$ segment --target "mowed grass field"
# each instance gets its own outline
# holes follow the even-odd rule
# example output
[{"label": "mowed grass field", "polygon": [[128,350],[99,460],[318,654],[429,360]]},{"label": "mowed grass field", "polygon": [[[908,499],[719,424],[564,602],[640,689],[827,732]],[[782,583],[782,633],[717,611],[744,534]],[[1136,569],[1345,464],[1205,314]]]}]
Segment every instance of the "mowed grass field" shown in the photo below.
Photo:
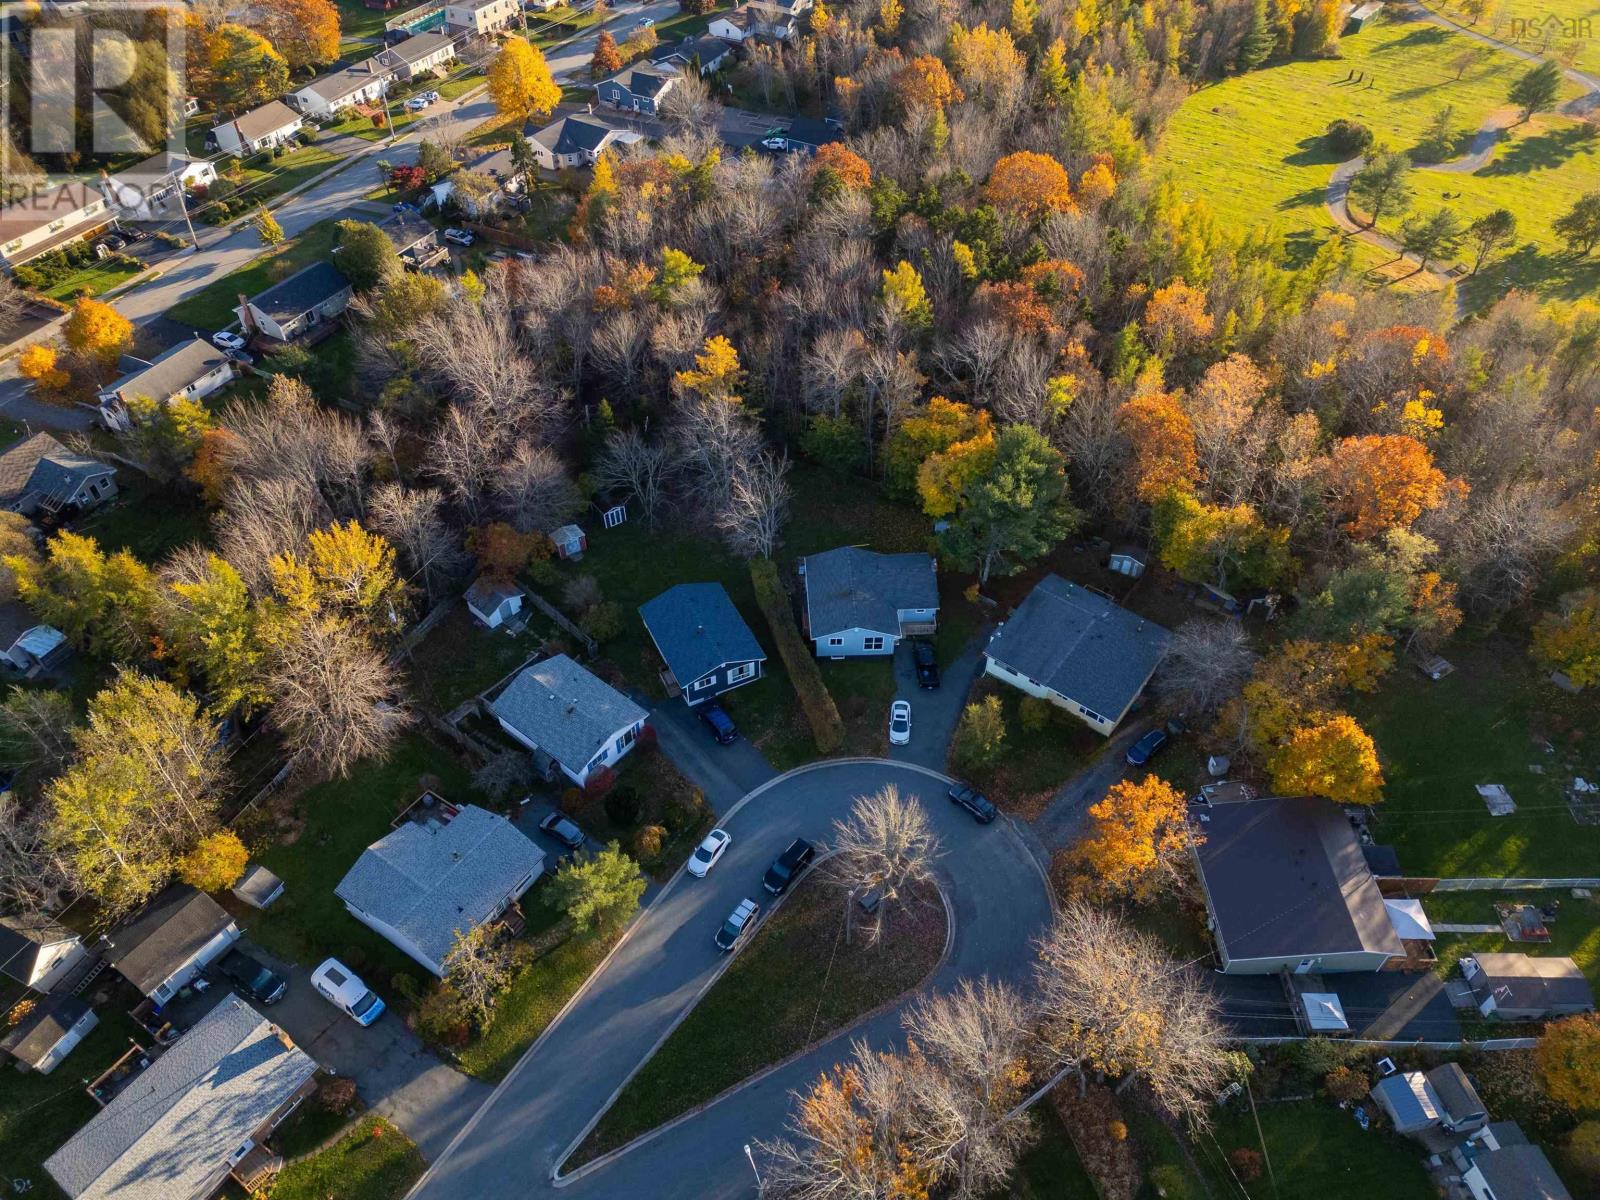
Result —
[{"label": "mowed grass field", "polygon": [[[1166,132],[1160,156],[1185,194],[1206,199],[1224,221],[1246,227],[1272,225],[1284,231],[1291,261],[1305,261],[1336,229],[1322,202],[1333,168],[1342,157],[1325,144],[1323,130],[1338,117],[1358,121],[1372,129],[1378,141],[1400,151],[1415,148],[1437,111],[1451,105],[1461,153],[1488,115],[1507,106],[1506,92],[1528,64],[1428,22],[1381,21],[1342,41],[1340,58],[1296,61],[1251,72],[1198,91],[1185,101]],[[1517,214],[1520,246],[1463,286],[1470,305],[1489,300],[1513,286],[1535,288],[1554,298],[1575,299],[1600,286],[1600,259],[1577,260],[1568,255],[1549,227],[1584,192],[1600,189],[1600,140],[1585,140],[1578,122],[1554,114],[1539,116],[1502,139],[1490,161],[1472,175],[1418,168],[1413,177],[1416,213],[1451,206],[1465,222],[1500,206]],[[1393,256],[1366,246],[1358,261],[1370,268]],[[1562,100],[1581,94],[1576,84],[1565,83]],[[1355,73],[1364,76],[1361,84],[1344,82]]]},{"label": "mowed grass field", "polygon": [[1525,6],[1501,6],[1498,11],[1487,11],[1475,22],[1456,0],[1427,0],[1427,6],[1464,26],[1532,52],[1547,54],[1576,69],[1600,75],[1600,0],[1545,0]]}]

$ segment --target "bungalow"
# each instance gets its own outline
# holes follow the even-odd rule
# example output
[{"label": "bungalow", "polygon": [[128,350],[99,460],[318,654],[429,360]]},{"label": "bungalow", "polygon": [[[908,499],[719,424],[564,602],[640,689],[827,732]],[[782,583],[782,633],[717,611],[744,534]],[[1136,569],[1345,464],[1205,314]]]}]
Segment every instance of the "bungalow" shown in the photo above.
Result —
[{"label": "bungalow", "polygon": [[274,100],[233,119],[215,126],[210,133],[219,149],[225,153],[245,157],[287,142],[302,129],[302,117],[281,100]]},{"label": "bungalow", "polygon": [[24,602],[12,600],[0,603],[0,659],[15,670],[25,672],[48,665],[65,654],[66,641],[63,633],[40,620]]},{"label": "bungalow", "polygon": [[313,80],[288,96],[289,103],[302,114],[320,118],[330,118],[340,110],[357,105],[377,102],[383,98],[394,76],[392,71],[381,63],[380,56],[335,69]]},{"label": "bungalow", "polygon": [[1349,821],[1335,804],[1319,798],[1291,797],[1215,802],[1204,814],[1204,840],[1193,850],[1222,972],[1233,975],[1377,971],[1406,951]]},{"label": "bungalow", "polygon": [[352,286],[331,262],[312,263],[288,278],[242,303],[238,311],[242,325],[247,332],[255,332],[278,342],[289,342],[317,326],[342,314],[353,298]]},{"label": "bungalow", "polygon": [[1473,1200],[1574,1200],[1542,1149],[1530,1142],[1517,1123],[1508,1121],[1491,1123],[1469,1146],[1473,1153],[1459,1179]]},{"label": "bungalow", "polygon": [[29,516],[85,510],[113,497],[117,491],[114,468],[94,459],[69,451],[48,433],[39,433],[0,454],[0,508]]},{"label": "bungalow", "polygon": [[456,45],[454,37],[442,31],[431,31],[416,34],[382,51],[376,56],[376,60],[399,81],[406,82],[428,75],[456,58]]},{"label": "bungalow", "polygon": [[631,750],[645,724],[648,713],[624,695],[604,683],[566,655],[558,655],[523,670],[489,706],[492,713],[506,732],[532,751],[536,763],[548,779],[557,769],[581,788],[600,770],[613,765]]},{"label": "bungalow", "polygon": [[131,397],[142,396],[163,403],[179,400],[202,400],[219,391],[239,376],[239,365],[229,354],[197,336],[170,348],[151,360],[129,358],[130,369],[99,392],[100,420],[108,429],[125,430],[129,424],[126,406]]},{"label": "bungalow", "polygon": [[440,244],[437,228],[429,222],[409,213],[396,213],[378,226],[389,238],[403,266],[412,270],[424,270],[448,258],[448,249]]},{"label": "bungalow", "polygon": [[181,214],[186,201],[184,194],[188,188],[208,186],[218,178],[215,165],[207,159],[171,152],[164,152],[102,179],[102,191],[125,218],[140,220],[159,220],[174,213]]},{"label": "bungalow", "polygon": [[844,547],[805,557],[799,565],[804,585],[807,634],[819,657],[891,656],[901,638],[934,632],[940,602],[935,561],[926,553],[882,554],[855,547]]},{"label": "bungalow", "polygon": [[766,655],[720,583],[686,583],[674,586],[641,606],[639,613],[670,674],[669,690],[678,689],[691,707],[761,677]]},{"label": "bungalow", "polygon": [[1470,990],[1470,1002],[1484,1018],[1492,1016],[1507,1020],[1538,1020],[1594,1011],[1595,999],[1587,980],[1572,958],[1555,956],[1530,956],[1520,953],[1479,953],[1460,959],[1463,974]]},{"label": "bungalow", "polygon": [[752,40],[773,41],[786,41],[796,32],[798,20],[795,14],[776,6],[763,3],[748,3],[715,17],[708,27],[708,32],[713,38],[736,45]]},{"label": "bungalow", "polygon": [[454,34],[465,33],[478,36],[486,36],[506,28],[521,17],[520,0],[460,0],[460,2],[446,4],[444,8],[446,28]]},{"label": "bungalow", "polygon": [[596,84],[596,93],[599,101],[614,108],[653,115],[657,114],[666,95],[678,81],[679,72],[672,68],[645,62],[626,67],[615,75]]},{"label": "bungalow", "polygon": [[1417,1138],[1432,1153],[1444,1153],[1465,1141],[1488,1124],[1487,1109],[1466,1074],[1457,1063],[1443,1063],[1425,1072],[1414,1071],[1388,1075],[1370,1090],[1372,1097],[1389,1117],[1396,1131]]},{"label": "bungalow", "polygon": [[630,145],[643,140],[643,135],[634,131],[613,127],[598,116],[574,115],[561,118],[529,135],[529,142],[539,165],[549,171],[595,164],[602,152],[613,144]]},{"label": "bungalow", "polygon": [[787,127],[763,144],[773,149],[769,142],[781,139],[782,143],[781,149],[787,152],[814,155],[821,146],[841,141],[843,137],[843,129],[836,120],[795,117],[790,120]]},{"label": "bungalow", "polygon": [[241,935],[234,919],[208,896],[185,884],[172,884],[152,899],[139,913],[107,935],[104,956],[111,966],[159,1006],[169,1001],[205,967],[222,955]]},{"label": "bungalow", "polygon": [[266,1138],[315,1088],[316,1063],[279,1028],[238,997],[230,994],[138,1074],[136,1086],[124,1087],[43,1165],[70,1200],[210,1200],[231,1176],[247,1192],[281,1162],[265,1148]]},{"label": "bungalow", "polygon": [[98,1023],[96,1015],[82,999],[71,995],[57,995],[23,1002],[28,1006],[0,1041],[0,1051],[10,1056],[20,1070],[49,1074]]},{"label": "bungalow", "polygon": [[116,210],[94,186],[75,180],[59,183],[40,182],[32,186],[20,185],[15,190],[21,197],[0,210],[0,259],[8,272],[53,249],[92,237],[116,223]]},{"label": "bungalow", "polygon": [[465,594],[466,605],[470,614],[486,627],[492,629],[498,628],[522,610],[525,593],[523,589],[510,580],[483,575],[472,583]]},{"label": "bungalow", "polygon": [[48,993],[78,966],[90,957],[78,936],[48,917],[36,915],[0,916],[0,973],[38,993]]},{"label": "bungalow", "polygon": [[993,634],[985,651],[985,673],[1074,714],[1098,732],[1109,736],[1131,708],[1165,654],[1171,637],[1170,632],[1105,598],[1052,574],[1044,578]]},{"label": "bungalow", "polygon": [[732,56],[732,48],[725,39],[709,34],[704,36],[688,36],[675,45],[659,47],[649,55],[652,62],[677,68],[681,71],[692,69],[701,76],[710,74],[721,68]]},{"label": "bungalow", "polygon": [[457,935],[494,920],[514,904],[543,873],[544,853],[504,817],[472,805],[428,805],[422,818],[406,821],[367,848],[334,890],[349,912],[434,974],[441,975]]}]

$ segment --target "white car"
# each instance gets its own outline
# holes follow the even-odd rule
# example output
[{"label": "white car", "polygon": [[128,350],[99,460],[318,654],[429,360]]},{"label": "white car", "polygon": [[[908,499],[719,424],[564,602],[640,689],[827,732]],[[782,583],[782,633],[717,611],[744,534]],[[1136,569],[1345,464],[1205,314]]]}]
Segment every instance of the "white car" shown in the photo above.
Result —
[{"label": "white car", "polygon": [[655,23],[654,19],[648,16],[639,18],[636,24],[636,28],[643,29],[653,27]]},{"label": "white car", "polygon": [[218,331],[212,335],[210,340],[214,346],[223,350],[234,351],[242,350],[247,344],[246,339],[239,334],[229,331]]},{"label": "white car", "polygon": [[788,142],[786,137],[781,135],[764,138],[760,144],[767,150],[775,152],[785,152],[788,148]]},{"label": "white car", "polygon": [[443,235],[446,240],[464,247],[469,247],[474,244],[475,235],[470,231],[452,227],[445,229]]},{"label": "white car", "polygon": [[429,104],[439,102],[441,98],[441,94],[435,90],[430,90],[420,94],[419,98],[425,101]]},{"label": "white car", "polygon": [[689,860],[687,866],[688,874],[703,879],[720,858],[731,841],[731,837],[721,828],[711,830]]},{"label": "white car", "polygon": [[911,707],[908,701],[896,700],[891,705],[889,719],[889,740],[892,745],[905,745],[909,743],[911,735]]},{"label": "white car", "polygon": [[406,100],[403,106],[406,111],[413,112],[421,111],[429,107],[431,102],[426,96],[416,96]]},{"label": "white car", "polygon": [[363,983],[355,973],[334,957],[323,961],[312,975],[312,984],[317,992],[364,1027],[373,1024],[385,1010],[385,1003]]}]

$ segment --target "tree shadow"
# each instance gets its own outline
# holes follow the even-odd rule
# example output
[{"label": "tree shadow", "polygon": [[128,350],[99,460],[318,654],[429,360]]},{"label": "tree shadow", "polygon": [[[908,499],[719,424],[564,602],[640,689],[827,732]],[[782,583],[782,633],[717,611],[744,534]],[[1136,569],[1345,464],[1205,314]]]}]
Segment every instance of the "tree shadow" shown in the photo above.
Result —
[{"label": "tree shadow", "polygon": [[1428,24],[1410,30],[1403,35],[1386,42],[1378,52],[1385,53],[1393,50],[1408,49],[1441,44],[1454,35],[1442,27]]},{"label": "tree shadow", "polygon": [[1578,255],[1562,249],[1543,248],[1536,242],[1525,242],[1511,253],[1487,263],[1478,276],[1461,280],[1459,286],[1467,311],[1480,311],[1489,307],[1508,292],[1515,289],[1535,292],[1546,298],[1573,300],[1590,297],[1600,290],[1600,255]]},{"label": "tree shadow", "polygon": [[1334,165],[1345,160],[1330,147],[1326,136],[1322,134],[1314,134],[1301,139],[1296,143],[1297,149],[1282,160],[1287,165],[1296,166]]},{"label": "tree shadow", "polygon": [[1305,188],[1298,192],[1280,199],[1274,207],[1279,211],[1286,211],[1298,208],[1322,205],[1326,197],[1326,187],[1321,187]]},{"label": "tree shadow", "polygon": [[1593,155],[1599,145],[1585,127],[1575,125],[1547,131],[1518,139],[1491,161],[1474,174],[1481,176],[1504,176],[1526,174],[1534,171],[1555,169],[1581,154]]}]

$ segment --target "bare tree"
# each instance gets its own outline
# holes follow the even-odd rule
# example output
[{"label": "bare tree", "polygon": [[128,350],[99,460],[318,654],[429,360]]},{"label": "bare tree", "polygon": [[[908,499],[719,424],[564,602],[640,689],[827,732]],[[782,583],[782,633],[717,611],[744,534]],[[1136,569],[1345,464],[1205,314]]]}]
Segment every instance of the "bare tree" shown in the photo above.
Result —
[{"label": "bare tree", "polygon": [[513,980],[513,949],[499,924],[485,922],[466,931],[455,930],[453,944],[442,961],[444,981],[455,993],[464,1015],[480,1028],[486,1024],[500,995]]},{"label": "bare tree", "polygon": [[65,692],[19,687],[13,689],[0,706],[0,739],[3,743],[3,760],[11,766],[24,769],[34,778],[48,778],[58,773],[73,755],[73,728],[77,720],[69,698]]},{"label": "bare tree", "polygon": [[71,891],[68,865],[50,844],[46,829],[47,806],[41,803],[24,804],[18,791],[0,792],[0,910],[9,913],[32,913],[56,909]]},{"label": "bare tree", "polygon": [[492,412],[485,412],[467,404],[454,404],[445,410],[430,440],[428,460],[431,472],[444,483],[447,493],[463,510],[469,522],[475,524],[481,519],[504,441],[502,426]]},{"label": "bare tree", "polygon": [[331,619],[311,618],[280,648],[267,673],[267,691],[274,697],[272,720],[283,732],[288,748],[310,766],[331,775],[345,776],[360,759],[385,752],[411,720],[398,699],[398,683],[391,667],[361,634]]},{"label": "bare tree", "polygon": [[637,388],[647,359],[652,321],[643,312],[633,309],[625,309],[611,315],[597,329],[591,342],[591,354],[601,371],[621,389]]},{"label": "bare tree", "polygon": [[499,468],[493,485],[498,505],[506,520],[520,532],[550,532],[582,508],[582,497],[559,458],[548,448],[519,441]]},{"label": "bare tree", "polygon": [[512,426],[519,434],[546,433],[557,421],[564,401],[545,383],[533,359],[522,349],[517,336],[514,302],[503,272],[492,272],[481,298],[462,297],[443,311],[418,322],[412,333],[421,361],[431,364],[435,375],[459,397],[470,402],[474,419]]},{"label": "bare tree", "polygon": [[369,446],[358,423],[319,404],[303,381],[293,376],[274,376],[270,382],[264,402],[233,400],[222,411],[218,423],[232,435],[224,442],[226,463],[236,484],[252,481],[290,480],[315,491],[331,514],[343,517],[359,517],[363,513],[364,479],[370,456]]},{"label": "bare tree", "polygon": [[1159,671],[1163,686],[1179,697],[1196,716],[1209,713],[1237,694],[1248,678],[1256,657],[1241,623],[1236,621],[1195,619],[1186,623],[1175,632]]},{"label": "bare tree", "polygon": [[686,479],[699,510],[713,520],[728,509],[735,479],[741,469],[763,452],[760,432],[743,405],[712,398],[696,398],[680,406],[673,436],[677,456],[684,464]]},{"label": "bare tree", "polygon": [[919,800],[902,796],[897,786],[891,784],[870,795],[858,797],[848,819],[834,821],[833,855],[828,861],[828,873],[845,891],[847,926],[856,900],[870,892],[878,901],[868,943],[877,944],[885,933],[888,909],[903,899],[903,892],[913,884],[932,882],[934,865],[941,853],[940,844],[929,823],[927,815]]},{"label": "bare tree", "polygon": [[662,106],[662,117],[672,131],[716,131],[720,121],[723,106],[713,96],[709,82],[694,71],[686,71],[678,78],[678,84],[667,93]]},{"label": "bare tree", "polygon": [[813,341],[802,362],[802,391],[808,412],[821,413],[837,418],[844,415],[846,400],[860,382],[867,343],[858,329],[850,328],[825,331]]},{"label": "bare tree", "polygon": [[612,432],[591,468],[590,477],[599,491],[622,491],[638,503],[647,525],[655,527],[672,483],[679,473],[681,465],[666,444],[648,442],[636,428]]},{"label": "bare tree", "polygon": [[409,489],[398,483],[385,483],[374,490],[369,507],[369,524],[372,530],[382,535],[399,547],[413,579],[420,578],[430,606],[436,602],[442,586],[462,569],[466,561],[459,534],[444,518],[440,493],[434,489]]},{"label": "bare tree", "polygon": [[228,495],[227,507],[214,518],[218,554],[232,564],[253,591],[265,590],[271,579],[270,562],[278,553],[301,550],[311,532],[331,519],[320,493],[304,478],[288,476],[235,482]]},{"label": "bare tree", "polygon": [[716,524],[733,552],[745,558],[771,556],[782,528],[790,496],[787,475],[789,465],[786,457],[763,451],[752,461],[735,470],[725,509],[717,515]]}]

